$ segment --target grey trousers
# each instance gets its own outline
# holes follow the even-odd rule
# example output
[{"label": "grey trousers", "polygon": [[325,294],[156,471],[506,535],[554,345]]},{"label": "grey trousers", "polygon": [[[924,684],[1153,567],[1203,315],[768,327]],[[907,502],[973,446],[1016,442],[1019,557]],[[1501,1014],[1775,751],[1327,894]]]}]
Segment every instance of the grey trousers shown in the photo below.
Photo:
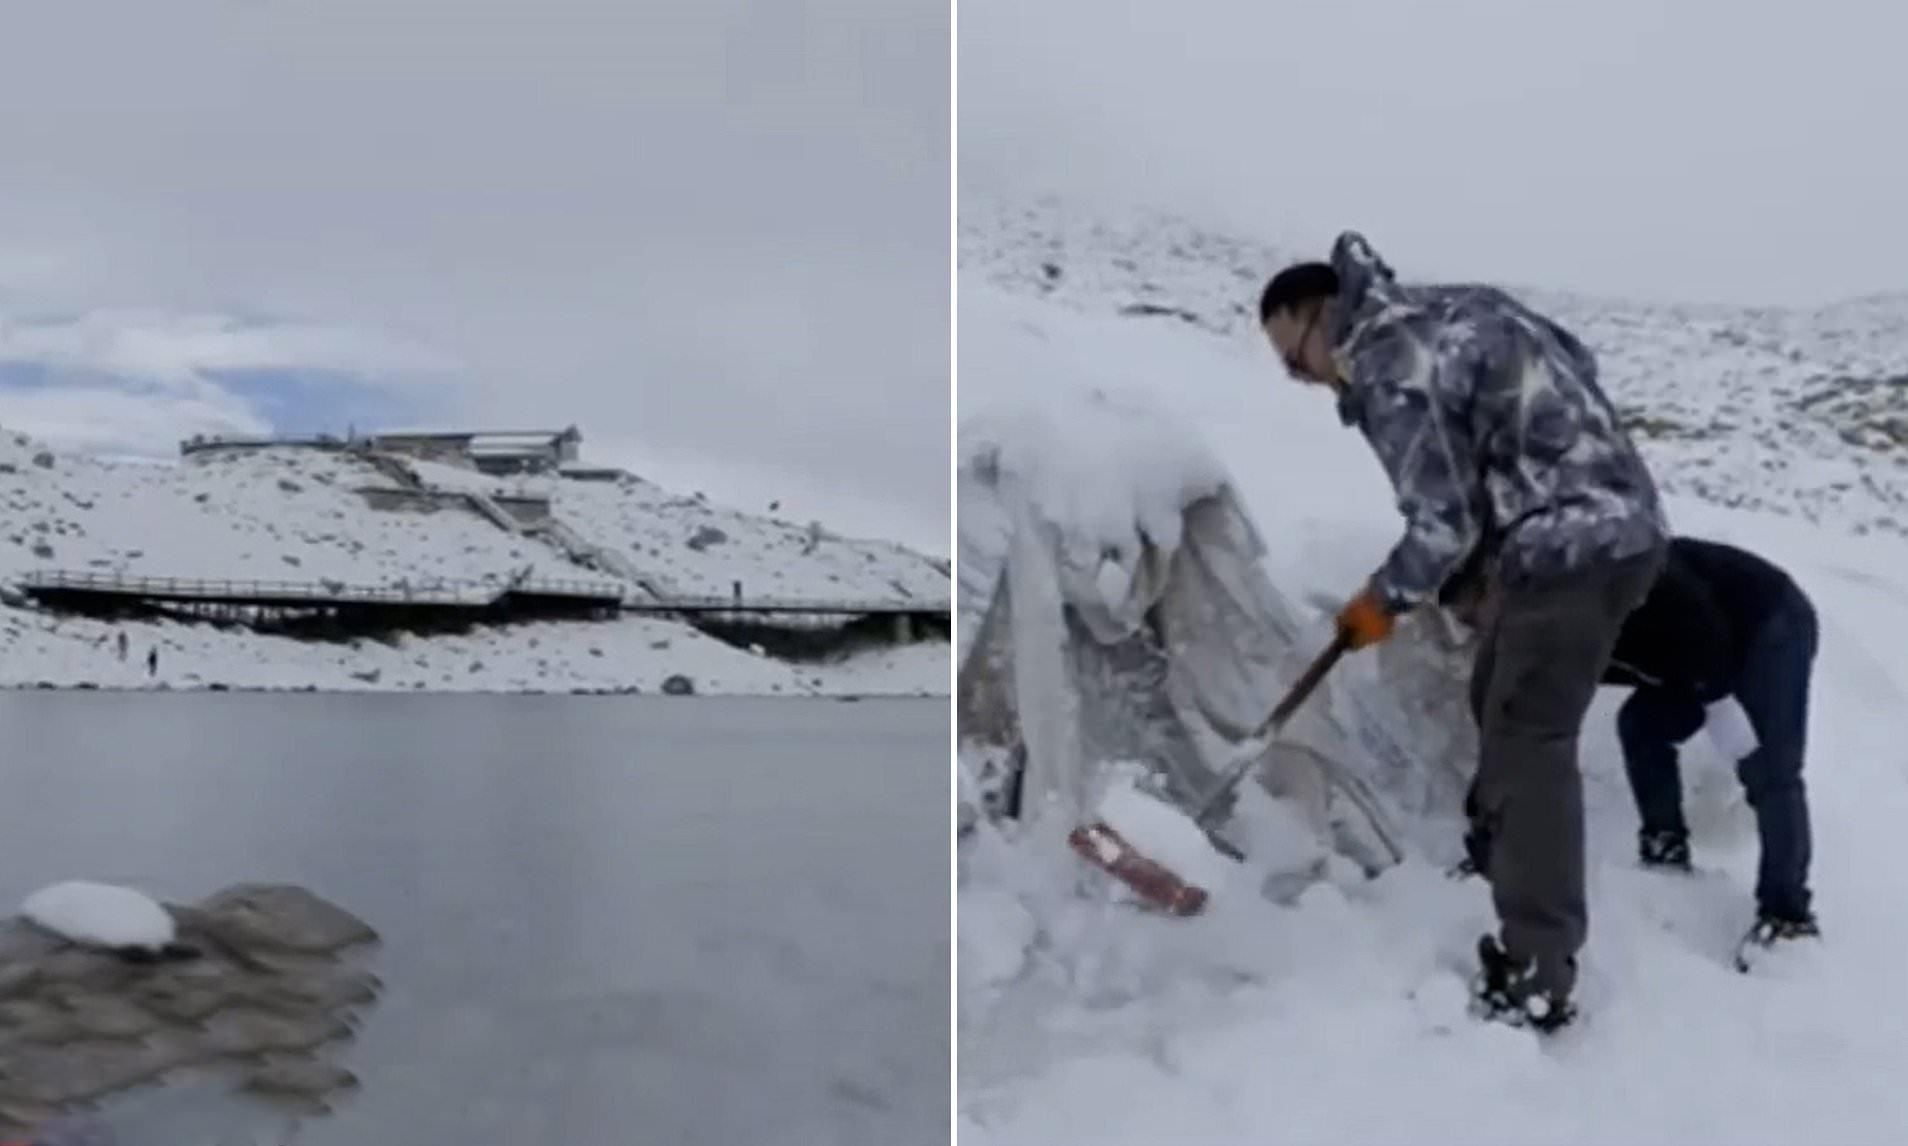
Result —
[{"label": "grey trousers", "polygon": [[1499,582],[1493,593],[1471,681],[1470,700],[1480,731],[1480,760],[1467,802],[1472,855],[1491,886],[1504,949],[1517,960],[1534,960],[1536,987],[1566,994],[1576,985],[1576,958],[1587,932],[1582,781],[1578,758],[1579,733],[1625,618],[1644,600],[1662,566],[1662,547],[1642,555],[1596,564],[1551,580]]}]

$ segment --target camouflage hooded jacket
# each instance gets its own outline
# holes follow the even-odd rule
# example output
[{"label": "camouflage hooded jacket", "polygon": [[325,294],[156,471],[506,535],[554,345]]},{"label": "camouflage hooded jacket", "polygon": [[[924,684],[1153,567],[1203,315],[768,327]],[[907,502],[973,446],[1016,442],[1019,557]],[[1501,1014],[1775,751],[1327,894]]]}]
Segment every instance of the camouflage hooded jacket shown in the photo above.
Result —
[{"label": "camouflage hooded jacket", "polygon": [[1654,481],[1597,382],[1596,358],[1573,335],[1492,286],[1403,286],[1360,235],[1346,232],[1334,244],[1331,260],[1341,284],[1332,334],[1334,355],[1347,384],[1339,390],[1340,419],[1364,433],[1392,482],[1407,529],[1373,579],[1374,590],[1394,611],[1405,611],[1434,595],[1481,543],[1497,554],[1496,572],[1512,580],[1555,576],[1600,561],[1638,555],[1665,541],[1668,531]]}]

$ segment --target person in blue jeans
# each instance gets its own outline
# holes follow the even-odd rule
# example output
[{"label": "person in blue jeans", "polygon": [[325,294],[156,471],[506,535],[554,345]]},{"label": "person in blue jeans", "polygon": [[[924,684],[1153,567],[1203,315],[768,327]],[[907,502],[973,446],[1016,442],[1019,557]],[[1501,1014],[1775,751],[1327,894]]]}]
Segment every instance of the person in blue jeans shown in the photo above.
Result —
[{"label": "person in blue jeans", "polygon": [[1724,754],[1732,758],[1756,820],[1760,844],[1755,942],[1819,935],[1808,883],[1812,836],[1803,775],[1811,676],[1818,643],[1818,620],[1809,598],[1786,572],[1758,555],[1721,543],[1680,536],[1671,540],[1662,572],[1642,605],[1624,623],[1602,683],[1635,687],[1618,712],[1617,731],[1639,816],[1638,857],[1646,865],[1688,870],[1691,863],[1678,760],[1679,746],[1704,728]]}]

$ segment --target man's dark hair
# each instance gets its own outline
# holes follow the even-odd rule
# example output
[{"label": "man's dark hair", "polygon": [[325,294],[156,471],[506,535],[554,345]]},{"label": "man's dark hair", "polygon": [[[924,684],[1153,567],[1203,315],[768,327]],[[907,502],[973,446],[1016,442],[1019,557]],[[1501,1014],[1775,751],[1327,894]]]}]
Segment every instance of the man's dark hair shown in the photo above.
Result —
[{"label": "man's dark hair", "polygon": [[1321,262],[1307,262],[1292,265],[1278,272],[1265,286],[1259,305],[1260,323],[1265,323],[1274,313],[1294,309],[1304,303],[1336,296],[1339,288],[1338,275],[1329,264]]}]

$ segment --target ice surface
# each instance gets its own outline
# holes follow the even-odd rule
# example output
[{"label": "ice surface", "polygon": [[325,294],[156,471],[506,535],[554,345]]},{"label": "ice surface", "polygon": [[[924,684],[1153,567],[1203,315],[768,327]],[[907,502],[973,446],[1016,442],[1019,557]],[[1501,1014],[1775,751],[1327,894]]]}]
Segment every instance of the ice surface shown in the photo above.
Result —
[{"label": "ice surface", "polygon": [[[442,697],[101,696],[0,693],[0,725],[15,734],[0,811],[0,879],[11,907],[35,888],[75,874],[146,889],[167,902],[190,902],[237,879],[297,879],[376,928],[385,942],[340,972],[375,971],[387,990],[337,1057],[362,1085],[294,1137],[258,1137],[258,1146],[419,1146],[770,1143],[889,1146],[947,1143],[950,1002],[945,699],[845,705],[727,697],[686,700]],[[166,1087],[110,1111],[123,1146],[213,1146],[223,1138],[194,1124],[235,1114],[234,1098]],[[11,979],[0,1028],[12,1032],[29,1012]],[[111,960],[57,960],[68,967],[117,974]],[[170,966],[167,981],[208,970],[202,960]],[[15,1091],[30,1063],[3,1055]],[[89,1062],[99,1043],[78,1040],[70,1048]],[[302,945],[316,933],[272,934]]]}]

